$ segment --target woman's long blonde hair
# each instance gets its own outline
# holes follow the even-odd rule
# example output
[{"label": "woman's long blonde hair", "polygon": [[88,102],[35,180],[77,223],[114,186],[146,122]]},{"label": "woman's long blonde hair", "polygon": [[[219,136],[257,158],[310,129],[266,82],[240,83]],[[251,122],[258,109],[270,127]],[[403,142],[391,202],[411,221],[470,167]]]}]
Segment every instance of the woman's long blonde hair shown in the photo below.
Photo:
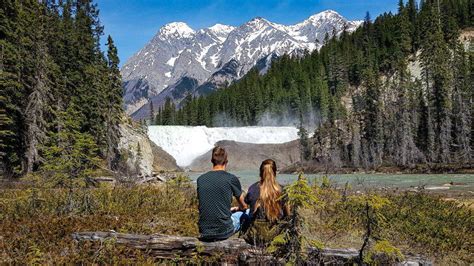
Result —
[{"label": "woman's long blonde hair", "polygon": [[280,218],[282,211],[282,207],[279,200],[281,196],[282,192],[281,186],[277,183],[276,179],[276,175],[277,169],[275,161],[268,159],[263,161],[260,167],[260,194],[259,198],[256,203],[255,211],[260,207],[262,207],[268,220],[273,221],[277,220]]}]

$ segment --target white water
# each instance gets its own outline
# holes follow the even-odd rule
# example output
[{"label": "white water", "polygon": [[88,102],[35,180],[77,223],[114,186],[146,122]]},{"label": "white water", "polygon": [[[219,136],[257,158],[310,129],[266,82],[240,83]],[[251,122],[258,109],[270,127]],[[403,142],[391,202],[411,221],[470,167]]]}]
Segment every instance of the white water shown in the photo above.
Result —
[{"label": "white water", "polygon": [[298,130],[294,127],[222,127],[208,128],[204,126],[198,126],[194,127],[188,126],[148,126],[148,135],[151,140],[175,158],[179,166],[184,167],[190,165],[194,159],[207,152],[213,148],[216,142],[223,140],[260,144],[273,144],[289,142],[298,138]]}]

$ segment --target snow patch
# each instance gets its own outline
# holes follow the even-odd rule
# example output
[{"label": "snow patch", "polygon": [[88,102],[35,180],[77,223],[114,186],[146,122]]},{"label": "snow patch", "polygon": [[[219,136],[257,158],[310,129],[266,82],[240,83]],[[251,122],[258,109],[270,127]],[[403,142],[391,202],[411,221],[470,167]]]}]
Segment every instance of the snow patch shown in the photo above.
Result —
[{"label": "snow patch", "polygon": [[160,28],[160,36],[167,37],[171,36],[182,37],[190,37],[195,34],[194,30],[189,27],[186,23],[182,22],[173,22],[168,24],[167,24]]},{"label": "snow patch", "polygon": [[179,55],[175,57],[172,57],[165,63],[171,66],[174,66],[176,60],[179,56]]},{"label": "snow patch", "polygon": [[206,63],[204,59],[204,58],[207,54],[209,50],[213,45],[214,47],[214,44],[211,44],[203,48],[198,58],[197,59],[198,61],[204,69],[208,69],[206,67]]}]

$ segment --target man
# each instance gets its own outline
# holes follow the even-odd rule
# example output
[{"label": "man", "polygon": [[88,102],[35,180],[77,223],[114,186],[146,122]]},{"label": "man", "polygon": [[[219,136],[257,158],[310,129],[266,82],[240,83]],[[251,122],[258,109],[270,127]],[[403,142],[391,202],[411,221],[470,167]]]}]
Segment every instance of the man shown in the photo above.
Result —
[{"label": "man", "polygon": [[[227,239],[235,233],[240,230],[242,215],[247,208],[242,191],[240,182],[236,176],[226,172],[227,160],[227,154],[224,148],[217,146],[212,150],[212,157],[211,161],[213,165],[212,170],[200,176],[197,181],[197,188],[199,203],[199,228],[201,236],[201,240],[206,241],[218,241]],[[239,208],[233,208],[234,214],[231,211],[231,205],[233,196],[238,200]]]}]

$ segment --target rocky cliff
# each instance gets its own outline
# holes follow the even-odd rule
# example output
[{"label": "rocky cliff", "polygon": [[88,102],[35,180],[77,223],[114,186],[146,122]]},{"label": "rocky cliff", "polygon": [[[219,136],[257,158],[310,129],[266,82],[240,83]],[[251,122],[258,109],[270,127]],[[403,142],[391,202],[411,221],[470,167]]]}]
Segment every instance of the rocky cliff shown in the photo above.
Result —
[{"label": "rocky cliff", "polygon": [[149,139],[144,129],[137,128],[129,124],[121,124],[120,129],[121,137],[119,145],[119,149],[122,157],[122,163],[121,167],[124,171],[126,175],[150,176],[155,172],[168,171],[180,171],[181,169],[177,166],[176,161],[173,157],[155,144]]}]

